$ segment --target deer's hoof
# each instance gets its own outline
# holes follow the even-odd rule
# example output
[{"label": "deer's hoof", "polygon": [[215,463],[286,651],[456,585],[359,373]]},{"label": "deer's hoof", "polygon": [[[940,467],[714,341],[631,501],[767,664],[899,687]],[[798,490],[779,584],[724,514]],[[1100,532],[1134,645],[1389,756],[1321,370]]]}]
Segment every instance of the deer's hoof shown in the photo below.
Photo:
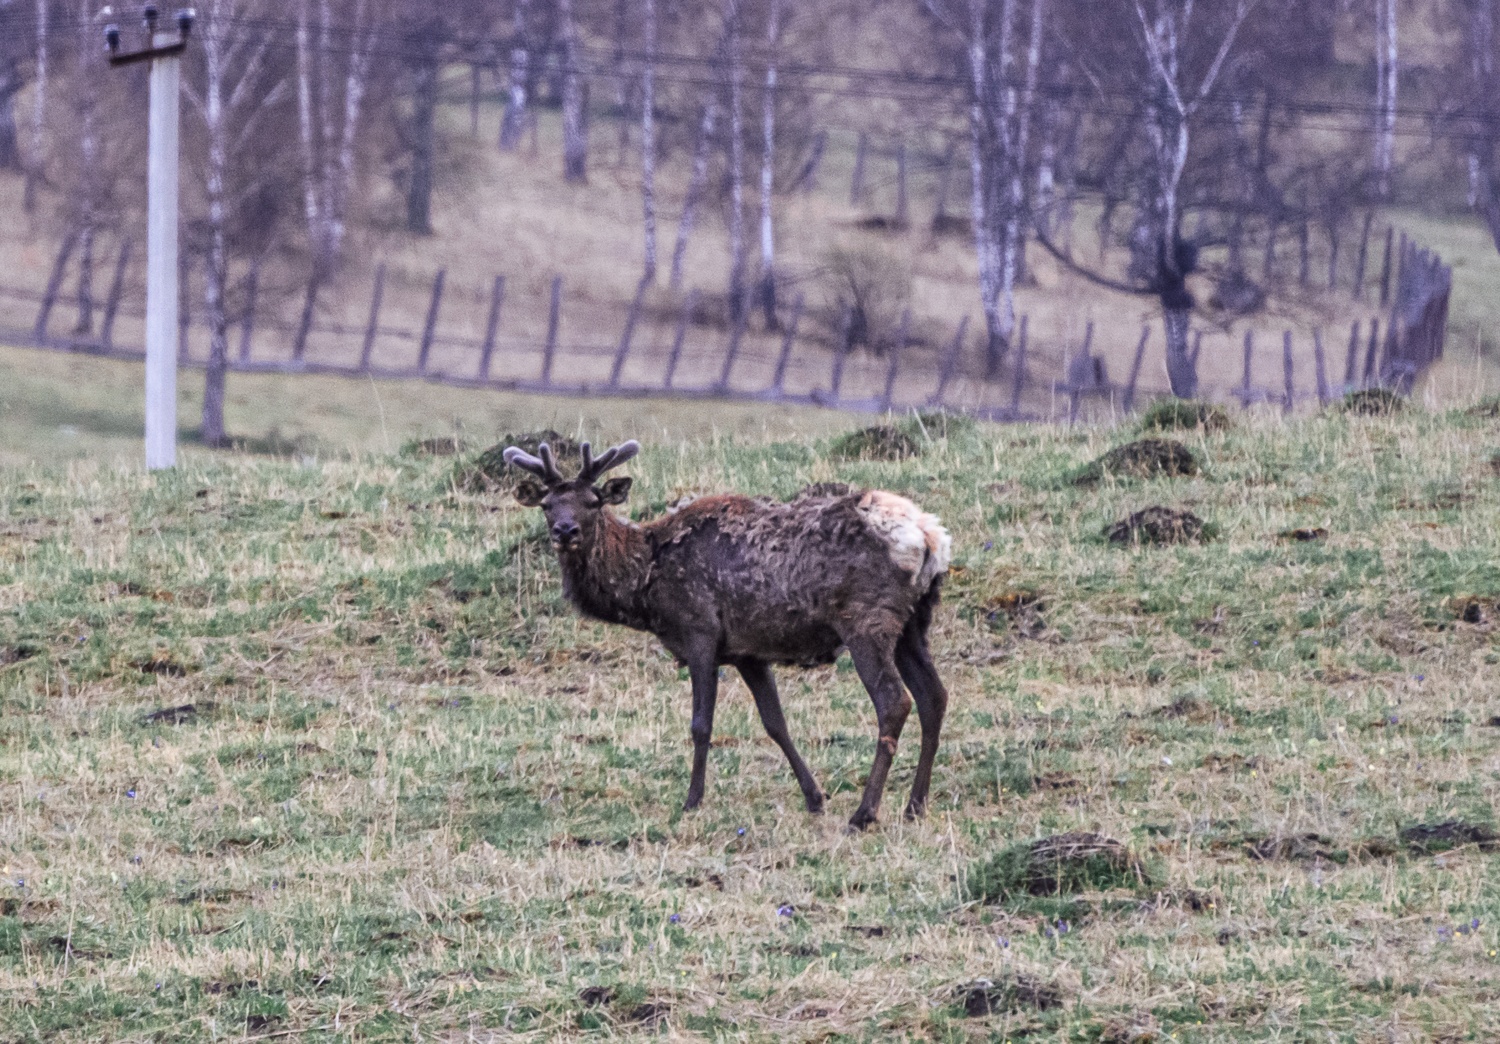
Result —
[{"label": "deer's hoof", "polygon": [[921,804],[909,804],[904,811],[904,818],[909,821],[914,821],[924,818],[926,809],[925,802]]},{"label": "deer's hoof", "polygon": [[806,797],[806,808],[808,813],[815,815],[822,815],[825,809],[825,795],[821,793]]},{"label": "deer's hoof", "polygon": [[852,816],[845,831],[851,834],[862,832],[877,822],[876,815],[860,809]]},{"label": "deer's hoof", "polygon": [[694,796],[690,795],[685,801],[683,807],[683,811],[688,812],[695,811],[701,804],[701,796]]}]

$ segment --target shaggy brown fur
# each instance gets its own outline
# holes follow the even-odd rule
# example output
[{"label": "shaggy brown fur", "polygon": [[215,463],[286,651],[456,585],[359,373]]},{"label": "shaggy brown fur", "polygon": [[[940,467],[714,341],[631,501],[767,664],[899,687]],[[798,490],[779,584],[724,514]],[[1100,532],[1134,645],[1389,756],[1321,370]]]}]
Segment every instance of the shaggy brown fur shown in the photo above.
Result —
[{"label": "shaggy brown fur", "polygon": [[737,668],[753,695],[767,733],[784,751],[811,812],[821,812],[825,797],[790,740],[770,664],[829,664],[846,647],[878,713],[879,741],[862,802],[849,822],[859,828],[874,822],[899,735],[915,698],[922,733],[920,758],[906,812],[911,818],[924,812],[947,695],[928,653],[927,632],[949,556],[949,536],[937,520],[895,494],[823,486],[784,504],[734,495],[700,497],[643,526],[618,519],[604,507],[625,502],[631,479],[617,478],[595,486],[602,472],[629,459],[639,448],[631,441],[593,460],[585,443],[583,471],[571,480],[559,474],[545,445],[539,457],[508,449],[507,459],[543,479],[517,488],[521,503],[543,507],[562,570],[565,595],[587,616],[651,632],[688,667],[692,678],[694,761],[685,808],[694,809],[702,800],[720,664]]}]

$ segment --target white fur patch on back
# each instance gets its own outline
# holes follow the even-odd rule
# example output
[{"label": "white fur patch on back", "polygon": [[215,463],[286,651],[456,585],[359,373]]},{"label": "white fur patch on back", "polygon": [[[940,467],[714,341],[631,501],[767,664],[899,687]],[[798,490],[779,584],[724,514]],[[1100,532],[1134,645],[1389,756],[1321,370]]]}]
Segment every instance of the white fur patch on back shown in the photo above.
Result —
[{"label": "white fur patch on back", "polygon": [[912,575],[912,585],[925,589],[938,576],[947,571],[951,558],[951,536],[935,515],[924,512],[908,499],[889,492],[876,490],[868,492],[859,500],[858,508],[873,532],[888,545],[893,562]]}]

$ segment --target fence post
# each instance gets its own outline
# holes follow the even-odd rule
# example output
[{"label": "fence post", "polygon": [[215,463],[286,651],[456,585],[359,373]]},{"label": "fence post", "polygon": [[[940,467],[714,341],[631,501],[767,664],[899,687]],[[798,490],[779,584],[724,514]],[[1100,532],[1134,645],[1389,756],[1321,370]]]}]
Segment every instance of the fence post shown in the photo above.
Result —
[{"label": "fence post", "polygon": [[942,161],[937,190],[937,195],[932,226],[934,233],[943,231],[947,217],[947,204],[951,185],[955,145],[951,140]]},{"label": "fence post", "polygon": [[179,267],[179,362],[186,363],[190,357],[189,333],[191,321],[191,252],[184,251],[180,254]]},{"label": "fence post", "polygon": [[1313,332],[1316,391],[1320,405],[1326,404],[1330,398],[1325,359],[1325,352],[1321,329],[1316,327]]},{"label": "fence post", "polygon": [[51,311],[61,287],[67,263],[77,241],[77,232],[70,232],[64,239],[61,245],[53,267],[34,328],[34,339],[41,341],[46,337],[46,329]]},{"label": "fence post", "polygon": [[732,327],[720,376],[716,388],[722,392],[728,390],[731,373],[739,352],[741,342],[748,323],[751,307],[745,306],[740,309]]},{"label": "fence post", "polygon": [[907,226],[909,218],[907,168],[907,152],[905,138],[898,141],[896,157],[897,167],[897,200],[895,216],[896,227],[903,228]]},{"label": "fence post", "polygon": [[1134,403],[1138,379],[1151,329],[1149,325],[1143,325],[1143,330],[1135,353],[1125,393],[1123,409],[1127,415],[1132,411]]},{"label": "fence post", "polygon": [[1380,304],[1383,308],[1389,302],[1393,256],[1394,226],[1388,226],[1385,239],[1382,267],[1380,281]]},{"label": "fence post", "polygon": [[434,280],[429,307],[425,323],[418,359],[418,372],[427,373],[430,352],[433,344],[435,332],[444,286],[446,269],[439,269]]},{"label": "fence post", "polygon": [[1353,388],[1358,378],[1358,353],[1359,355],[1361,324],[1357,319],[1351,324],[1350,337],[1347,352],[1343,390],[1346,392]]},{"label": "fence post", "polygon": [[382,301],[386,267],[384,261],[377,266],[375,275],[367,324],[361,352],[359,370],[368,371],[371,361],[372,353],[378,330],[378,322]]},{"label": "fence post", "polygon": [[1374,216],[1373,209],[1366,212],[1362,228],[1360,243],[1357,255],[1352,295],[1356,299],[1362,298],[1367,268],[1369,239],[1371,233]]},{"label": "fence post", "polygon": [[[969,322],[969,315],[964,315],[948,348],[941,369],[938,387],[929,400],[929,405],[941,406],[947,389],[956,371],[966,329]],[[1026,321],[1024,315],[1022,321],[1024,330]]]},{"label": "fence post", "polygon": [[1273,220],[1268,227],[1262,275],[1263,282],[1269,283],[1273,277],[1276,257],[1275,250],[1277,237],[1279,229],[1278,223]]},{"label": "fence post", "polygon": [[1243,362],[1241,395],[1242,405],[1249,406],[1252,396],[1253,331],[1247,329],[1244,334],[1243,349]]},{"label": "fence post", "polygon": [[853,170],[851,177],[850,200],[850,206],[859,206],[863,199],[865,167],[868,144],[868,135],[864,132],[859,132]]},{"label": "fence post", "polygon": [[910,319],[910,309],[905,309],[902,314],[897,340],[892,350],[882,398],[881,410],[888,413],[891,409],[901,353],[906,349]]},{"label": "fence post", "polygon": [[554,276],[551,285],[548,328],[544,351],[541,381],[543,385],[550,386],[552,382],[552,373],[559,329],[562,276]]},{"label": "fence post", "polygon": [[238,356],[241,364],[248,363],[250,359],[255,316],[258,304],[258,285],[261,260],[258,256],[253,263],[247,277],[245,306],[241,322],[240,341]]},{"label": "fence post", "polygon": [[123,292],[124,281],[132,249],[132,242],[128,238],[122,241],[105,307],[101,329],[101,343],[106,348],[111,348],[113,327]]},{"label": "fence post", "polygon": [[[1019,415],[1021,397],[1025,376],[1025,368],[1029,337],[1029,314],[1022,314],[1020,322],[1015,373],[1012,385],[1009,409],[1010,416],[1014,418]],[[967,322],[967,315],[963,321]]]},{"label": "fence post", "polygon": [[652,280],[651,276],[643,276],[639,282],[637,291],[630,306],[622,336],[612,366],[610,378],[610,387],[616,389],[619,385],[621,376],[631,345],[635,329],[643,303],[643,299]]},{"label": "fence post", "polygon": [[1411,245],[1405,232],[1399,234],[1399,242],[1393,266],[1393,283],[1392,292],[1393,296],[1400,293],[1402,279],[1406,266],[1408,252]]},{"label": "fence post", "polygon": [[[674,339],[664,380],[664,389],[671,390],[683,347],[689,323],[698,298],[698,291],[695,287],[687,295]],[[798,313],[800,315],[801,301],[799,296]]]},{"label": "fence post", "polygon": [[1338,282],[1337,278],[1339,257],[1340,239],[1337,225],[1331,221],[1328,228],[1330,249],[1328,276],[1328,287],[1330,291],[1337,289]]},{"label": "fence post", "polygon": [[1304,287],[1309,286],[1311,275],[1310,239],[1309,220],[1304,217],[1301,222],[1298,230],[1299,268],[1299,286]]},{"label": "fence post", "polygon": [[851,306],[845,306],[839,330],[839,338],[833,363],[831,377],[831,401],[835,404],[839,401],[844,365],[851,348],[850,339],[853,313]]},{"label": "fence post", "polygon": [[505,276],[497,275],[492,286],[491,301],[481,353],[478,376],[481,381],[489,381],[491,364],[504,296],[505,286]]},{"label": "fence post", "polygon": [[1371,328],[1361,385],[1363,387],[1369,387],[1375,373],[1379,342],[1380,320],[1376,318],[1371,320]]},{"label": "fence post", "polygon": [[1290,330],[1285,330],[1283,341],[1284,393],[1283,414],[1288,414],[1292,411],[1295,399],[1293,347],[1292,334]]},{"label": "fence post", "polygon": [[772,390],[778,398],[783,392],[785,376],[792,350],[797,329],[804,306],[804,295],[800,293],[794,303],[792,315],[785,332],[773,379]]}]

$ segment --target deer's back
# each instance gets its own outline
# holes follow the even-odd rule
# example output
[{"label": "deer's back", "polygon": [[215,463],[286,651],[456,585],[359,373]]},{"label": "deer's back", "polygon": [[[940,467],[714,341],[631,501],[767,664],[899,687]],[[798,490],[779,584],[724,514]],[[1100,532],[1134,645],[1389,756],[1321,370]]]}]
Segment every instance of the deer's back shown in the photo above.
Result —
[{"label": "deer's back", "polygon": [[948,565],[951,541],[938,520],[898,495],[873,491],[808,495],[783,504],[737,496],[703,497],[646,527],[655,548],[650,599],[655,610],[690,625],[717,626],[722,630],[725,656],[750,655],[791,662],[828,662],[841,645],[836,630],[851,623],[899,630]]}]

